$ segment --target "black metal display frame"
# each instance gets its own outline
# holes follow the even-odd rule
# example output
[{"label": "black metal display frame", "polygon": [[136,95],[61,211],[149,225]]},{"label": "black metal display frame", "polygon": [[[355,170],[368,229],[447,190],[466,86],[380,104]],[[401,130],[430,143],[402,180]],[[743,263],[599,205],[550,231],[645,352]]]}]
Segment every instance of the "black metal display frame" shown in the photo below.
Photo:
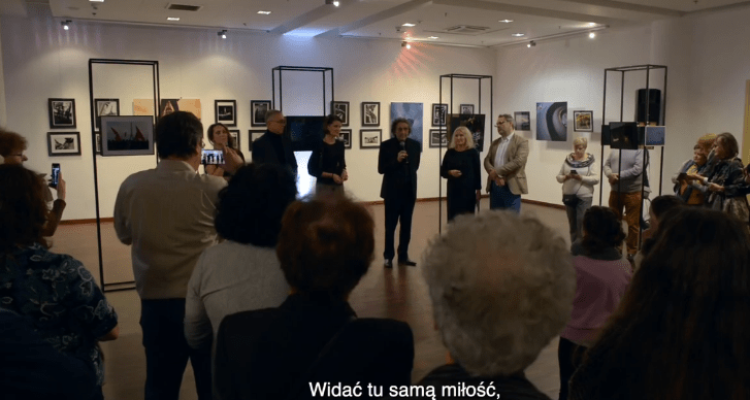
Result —
[{"label": "black metal display frame", "polygon": [[[443,79],[450,79],[450,101],[445,121],[447,125],[448,116],[453,112],[454,88],[454,80],[459,79],[476,80],[478,85],[478,110],[477,115],[481,114],[482,106],[482,85],[485,79],[489,79],[490,91],[490,118],[486,119],[485,125],[492,120],[494,113],[494,97],[493,76],[489,75],[477,75],[452,73],[440,76],[439,85],[439,104],[443,104]],[[439,224],[439,233],[442,233],[442,179],[439,168],[438,172],[439,202],[439,212],[438,216]],[[438,165],[442,165],[443,151],[442,141],[439,142],[439,156]],[[442,131],[445,127],[446,138],[448,136],[447,127],[444,123],[438,126]],[[492,143],[493,129],[490,127],[490,143]],[[481,173],[481,166],[479,172]]]},{"label": "black metal display frame", "polygon": [[[272,108],[282,112],[283,114],[283,71],[296,72],[321,72],[323,81],[323,116],[327,115],[326,108],[327,104],[326,91],[326,86],[327,82],[326,78],[326,74],[330,72],[331,101],[335,101],[333,68],[329,67],[314,67],[292,66],[279,66],[272,69]],[[279,90],[278,101],[278,109],[276,106],[276,77],[278,71]],[[349,111],[351,116],[351,108]]]},{"label": "black metal display frame", "polygon": [[[660,112],[662,125],[666,125],[667,80],[668,66],[660,65],[645,64],[632,66],[609,68],[605,69],[604,76],[602,118],[602,126],[607,124],[606,114],[608,73],[620,73],[621,77],[620,94],[620,109],[619,122],[623,122],[625,81],[626,73],[636,71],[646,71],[646,88],[647,95],[651,86],[651,70],[663,70],[663,92]],[[659,174],[659,195],[662,195],[664,156],[664,145],[661,145],[661,152]],[[603,137],[601,142],[600,165],[600,181],[603,186],[604,158],[604,150],[605,146]],[[643,208],[645,189],[645,180],[641,179],[641,213],[643,212]],[[647,151],[643,151],[643,175],[647,175]],[[645,106],[645,125],[648,126],[650,119],[650,106]],[[622,147],[619,150],[619,160],[618,171],[621,171],[622,156]],[[639,224],[640,229],[639,236],[639,249],[641,245],[642,237],[643,225]],[[600,190],[599,205],[602,205],[603,199],[603,190]],[[620,198],[618,195],[618,208],[621,209]],[[653,192],[653,185],[649,181],[649,186]],[[621,183],[618,179],[618,191]],[[642,147],[646,150],[645,142]],[[640,143],[640,131],[638,135]]]},{"label": "black metal display frame", "polygon": [[[93,69],[95,65],[103,64],[116,65],[127,65],[152,66],[155,123],[158,122],[159,115],[158,110],[160,101],[159,80],[159,61],[122,60],[116,59],[89,59],[89,87],[91,118],[93,165],[96,215],[98,254],[100,281],[101,287],[103,292],[109,292],[129,290],[135,289],[135,281],[119,282],[106,283],[104,276],[102,245],[101,220],[99,202],[98,173],[97,162],[96,139],[96,106],[94,96]],[[158,165],[158,155],[156,155],[156,161]]]}]

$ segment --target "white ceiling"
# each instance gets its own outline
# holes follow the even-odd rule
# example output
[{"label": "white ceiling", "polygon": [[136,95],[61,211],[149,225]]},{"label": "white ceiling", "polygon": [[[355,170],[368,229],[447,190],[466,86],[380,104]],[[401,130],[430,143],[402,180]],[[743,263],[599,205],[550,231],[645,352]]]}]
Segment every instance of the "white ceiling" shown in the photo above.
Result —
[{"label": "white ceiling", "polygon": [[[688,13],[732,6],[750,5],[750,1],[736,0],[473,0],[341,0],[341,6],[324,5],[325,0],[105,0],[102,4],[84,0],[0,0],[0,15],[24,15],[26,4],[48,3],[53,16],[61,19],[82,20],[96,20],[117,23],[151,24],[186,27],[263,31],[272,34],[329,37],[354,37],[419,40],[454,45],[487,46],[510,44],[587,31],[596,23],[596,28],[641,25],[658,19],[678,18]],[[475,34],[450,34],[446,29],[459,26],[473,26],[487,29]],[[167,10],[167,4],[174,3],[202,6],[197,12]],[[168,22],[166,17],[180,17],[180,22]],[[405,22],[416,23],[414,28],[401,27]],[[523,38],[514,38],[511,33],[525,33]],[[271,15],[258,15],[259,10],[271,11]],[[500,23],[500,19],[513,19],[511,24]],[[439,39],[427,39],[435,35]]]}]

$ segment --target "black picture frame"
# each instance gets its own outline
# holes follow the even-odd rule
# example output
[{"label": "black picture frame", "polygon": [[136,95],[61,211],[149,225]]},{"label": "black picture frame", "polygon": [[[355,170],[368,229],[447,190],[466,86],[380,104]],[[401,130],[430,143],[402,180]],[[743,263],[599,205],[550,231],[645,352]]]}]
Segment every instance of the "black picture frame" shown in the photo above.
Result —
[{"label": "black picture frame", "polygon": [[234,141],[234,144],[236,149],[241,151],[242,150],[241,143],[240,130],[238,129],[230,129],[229,132],[230,137],[232,137]]},{"label": "black picture frame", "polygon": [[330,106],[331,114],[337,115],[342,121],[342,126],[349,126],[349,115],[350,117],[349,108],[349,102],[341,101],[331,101],[331,108]]},{"label": "black picture frame", "polygon": [[95,154],[100,155],[101,155],[101,134],[102,133],[99,132],[95,133],[94,138],[96,147],[95,148]]},{"label": "black picture frame", "polygon": [[474,113],[474,105],[472,104],[460,104],[459,109],[459,114],[462,115],[473,115]]},{"label": "black picture frame", "polygon": [[514,120],[515,124],[514,128],[518,131],[531,131],[531,126],[530,113],[528,110],[523,112],[514,112]]},{"label": "black picture frame", "polygon": [[574,110],[573,114],[574,124],[574,132],[593,132],[593,110]]},{"label": "black picture frame", "polygon": [[340,132],[342,142],[344,143],[344,148],[347,149],[352,149],[352,130],[350,129],[342,129]]},{"label": "black picture frame", "polygon": [[120,116],[119,99],[94,99],[95,117],[95,132],[99,132],[101,123],[101,116]]},{"label": "black picture frame", "polygon": [[440,103],[432,103],[432,126],[447,126],[448,104]]},{"label": "black picture frame", "polygon": [[79,132],[48,132],[47,136],[48,156],[52,157],[63,156],[77,156],[81,155],[80,134]]},{"label": "black picture frame", "polygon": [[236,100],[215,100],[215,122],[220,123],[228,127],[237,127],[237,111]]},{"label": "black picture frame", "polygon": [[255,127],[266,126],[265,116],[266,112],[271,110],[271,100],[251,100],[251,126]]},{"label": "black picture frame", "polygon": [[379,149],[382,141],[382,129],[360,129],[360,149]]},{"label": "black picture frame", "polygon": [[380,126],[380,102],[361,102],[361,110],[362,126],[371,127],[375,127]]},{"label": "black picture frame", "polygon": [[[429,148],[438,148],[440,147],[447,148],[449,143],[448,138],[448,132],[447,128],[445,129],[429,129]],[[442,141],[442,145],[441,147],[440,141]]]},{"label": "black picture frame", "polygon": [[265,134],[266,130],[249,130],[248,132],[248,136],[249,140],[248,143],[248,147],[249,151],[252,151],[252,146],[254,142],[255,141]]},{"label": "black picture frame", "polygon": [[75,99],[69,98],[48,98],[48,105],[50,129],[62,129],[77,128],[77,121],[75,109]]}]

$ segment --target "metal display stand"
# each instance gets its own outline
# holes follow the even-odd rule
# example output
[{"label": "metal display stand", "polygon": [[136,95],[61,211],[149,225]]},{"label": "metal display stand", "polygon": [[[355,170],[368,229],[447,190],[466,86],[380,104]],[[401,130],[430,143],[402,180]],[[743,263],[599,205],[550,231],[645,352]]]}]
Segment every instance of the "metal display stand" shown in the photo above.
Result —
[{"label": "metal display stand", "polygon": [[[448,111],[445,119],[447,124],[447,116],[451,114],[453,109],[454,87],[454,79],[465,79],[477,81],[478,87],[478,112],[475,114],[481,114],[482,108],[482,84],[485,79],[489,79],[490,89],[490,119],[490,122],[493,116],[493,77],[489,75],[479,75],[457,74],[451,74],[441,75],[439,85],[440,90],[439,99],[439,104],[443,104],[443,79],[450,79],[450,101]],[[439,212],[438,216],[439,224],[439,233],[442,233],[442,176],[438,170],[439,204]],[[439,156],[438,165],[442,165],[443,152],[442,139],[439,144]],[[448,134],[446,125],[439,125],[440,129],[446,128],[446,138]],[[493,130],[490,128],[490,143],[492,143]],[[481,175],[481,166],[479,172]]]},{"label": "metal display stand", "polygon": [[[129,290],[135,289],[135,281],[119,282],[114,282],[106,283],[104,276],[104,272],[102,250],[102,243],[101,222],[99,202],[99,194],[96,141],[96,106],[94,98],[93,67],[98,64],[152,66],[154,106],[154,114],[157,123],[159,116],[158,109],[160,101],[159,82],[159,65],[158,61],[121,60],[115,59],[89,59],[89,86],[91,118],[92,140],[92,146],[96,216],[99,270],[101,287],[103,292],[109,292]],[[102,132],[102,142],[104,139],[104,133]],[[156,155],[156,161],[158,165],[158,155]]]},{"label": "metal display stand", "polygon": [[[652,70],[663,70],[663,95],[661,105],[661,123],[665,126],[667,90],[667,80],[668,66],[656,65],[646,64],[648,65],[641,65],[611,68],[605,69],[602,115],[602,125],[606,125],[607,84],[609,72],[620,73],[621,77],[620,94],[620,109],[619,122],[623,122],[625,78],[627,72],[640,71],[646,71],[646,84],[645,88],[648,95],[651,84],[650,74]],[[644,148],[643,157],[643,169],[642,173],[645,177],[648,174],[646,169],[648,158],[645,143],[645,128],[643,138],[639,130],[638,137],[639,147]],[[659,195],[662,195],[663,170],[664,158],[664,147],[662,144],[661,151],[659,174]],[[600,165],[600,182],[603,182],[604,162],[604,140],[601,141]],[[641,189],[641,212],[643,209],[644,198],[645,190],[645,180],[642,178]],[[645,108],[645,124],[648,125],[650,118],[650,108],[647,104]],[[619,160],[618,171],[621,171],[622,155],[622,147],[619,150]],[[639,249],[641,245],[643,226],[639,223],[640,230],[639,235]],[[603,190],[600,190],[599,205],[602,205],[603,197]],[[621,209],[620,199],[618,195],[618,209]],[[653,185],[649,181],[649,186],[653,191]],[[621,182],[618,180],[618,194]],[[642,138],[645,144],[640,144]]]},{"label": "metal display stand", "polygon": [[[323,92],[323,116],[327,115],[326,108],[327,104],[326,93],[326,85],[327,83],[326,74],[330,74],[331,101],[335,100],[334,91],[334,87],[333,68],[327,67],[310,67],[288,66],[279,66],[272,69],[272,108],[276,109],[283,112],[283,71],[312,72],[322,72]],[[276,106],[276,77],[278,71],[279,90],[278,101],[278,109]]]}]

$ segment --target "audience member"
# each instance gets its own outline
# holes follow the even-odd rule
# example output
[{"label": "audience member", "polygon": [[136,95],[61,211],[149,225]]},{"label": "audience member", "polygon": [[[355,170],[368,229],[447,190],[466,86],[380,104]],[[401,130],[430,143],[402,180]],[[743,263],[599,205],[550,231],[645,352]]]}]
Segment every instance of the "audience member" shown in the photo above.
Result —
[{"label": "audience member", "polygon": [[185,334],[188,344],[196,349],[209,347],[224,317],[238,312],[279,306],[289,294],[289,287],[280,268],[275,249],[284,210],[295,200],[296,188],[294,176],[282,167],[268,164],[258,166],[251,164],[239,169],[226,188],[220,192],[215,225],[218,233],[225,241],[204,251],[198,261],[188,286],[185,316]]},{"label": "audience member", "polygon": [[574,152],[567,156],[556,178],[558,182],[563,184],[562,190],[563,194],[563,202],[566,208],[570,231],[571,243],[575,242],[582,237],[582,230],[584,214],[591,207],[595,185],[599,183],[598,175],[593,154],[586,152],[587,146],[587,137],[577,137],[574,141]]},{"label": "audience member", "polygon": [[750,335],[750,325],[746,322],[750,311],[750,242],[745,225],[723,213],[692,207],[678,207],[665,215],[655,236],[656,244],[645,255],[641,269],[636,273],[619,307],[608,322],[598,340],[588,352],[583,363],[572,378],[570,385],[570,399],[674,399],[687,400],[720,399],[747,399],[750,392],[750,355],[747,350],[747,339]]},{"label": "audience member", "polygon": [[343,191],[343,182],[348,181],[348,173],[346,169],[345,152],[344,142],[339,140],[341,133],[342,121],[340,117],[334,114],[330,114],[325,120],[323,140],[316,144],[308,163],[308,171],[310,175],[316,177],[316,192],[331,191]]},{"label": "audience member", "polygon": [[[625,207],[625,220],[628,227],[628,231],[626,243],[628,259],[632,260],[637,252],[639,245],[640,223],[641,218],[644,169],[644,150],[612,149],[604,165],[604,173],[608,178],[611,188],[608,206],[613,209],[621,221]],[[619,158],[622,153],[622,159]]]},{"label": "audience member", "polygon": [[487,186],[486,190],[490,195],[490,208],[495,209],[502,209],[509,208],[520,214],[521,200],[521,195],[528,193],[525,171],[529,150],[527,139],[520,135],[515,135],[515,125],[513,117],[508,114],[502,114],[497,117],[496,126],[500,137],[492,142],[488,153],[484,161],[484,167],[488,174]]},{"label": "audience member", "polygon": [[[473,216],[458,216],[447,233],[432,242],[424,258],[424,275],[428,284],[436,326],[455,363],[437,368],[420,381],[420,385],[435,387],[438,395],[449,386],[492,384],[501,399],[550,399],[526,379],[523,371],[536,359],[540,352],[562,329],[570,317],[575,285],[575,276],[564,240],[534,217],[517,215],[511,211],[492,211]],[[457,395],[446,398],[464,398]]]},{"label": "audience member", "polygon": [[[91,374],[95,376],[91,399],[102,399],[101,385],[104,379],[102,355],[97,345],[97,341],[112,340],[118,337],[117,315],[107,301],[91,275],[79,261],[69,256],[50,253],[42,236],[42,230],[47,220],[47,211],[43,195],[43,183],[38,175],[20,165],[5,165],[0,165],[0,188],[13,188],[13,190],[0,190],[0,302],[3,308],[19,313],[42,339],[53,346],[58,352],[83,361]],[[28,361],[33,362],[31,352]],[[4,363],[10,360],[3,358]]]},{"label": "audience member", "polygon": [[[279,308],[249,311],[227,316],[221,324],[218,335],[215,366],[216,385],[223,400],[246,399],[301,399],[331,396],[312,392],[308,382],[353,385],[409,385],[414,354],[413,339],[409,326],[403,322],[381,319],[357,319],[347,299],[374,259],[374,223],[369,211],[338,194],[334,193],[315,200],[293,203],[284,214],[277,250],[282,270],[293,292]],[[365,389],[362,397],[370,397]]]},{"label": "audience member", "polygon": [[161,160],[156,168],[135,173],[124,180],[117,195],[114,212],[114,226],[120,242],[132,246],[131,252],[136,289],[141,299],[141,324],[147,364],[146,399],[175,400],[179,397],[180,386],[188,358],[193,366],[199,399],[211,399],[211,376],[210,351],[194,351],[187,344],[184,331],[185,304],[188,282],[201,253],[216,242],[214,219],[219,191],[228,184],[225,180],[214,176],[197,174],[201,156],[203,129],[202,124],[191,112],[177,111],[161,118],[155,129],[158,153]]},{"label": "audience member", "polygon": [[244,165],[245,159],[237,144],[232,137],[227,127],[224,124],[216,123],[209,126],[207,133],[210,142],[216,150],[222,150],[225,163],[217,165],[205,165],[205,172],[210,175],[223,177],[227,180],[235,173],[237,169]]},{"label": "audience member", "polygon": [[661,216],[671,209],[686,204],[681,198],[674,195],[663,195],[655,198],[651,201],[649,209],[650,222],[650,226],[648,230],[643,231],[642,235],[644,241],[652,238],[659,227]]},{"label": "audience member", "polygon": [[278,110],[270,110],[265,114],[265,118],[267,129],[265,133],[252,144],[252,162],[258,164],[263,164],[268,163],[283,166],[289,169],[296,177],[298,166],[294,152],[292,148],[291,138],[284,135],[286,120],[285,116]]},{"label": "audience member", "polygon": [[705,176],[708,168],[708,156],[713,146],[716,136],[715,134],[708,134],[701,137],[694,147],[694,154],[693,158],[686,161],[671,180],[675,183],[674,191],[676,195],[680,196],[686,204],[696,206],[703,205],[705,201],[704,195],[708,189],[693,177],[699,174]]},{"label": "audience member", "polygon": [[479,153],[475,147],[471,132],[464,125],[454,131],[441,165],[441,176],[447,179],[447,213],[448,221],[452,221],[458,214],[468,213],[473,214],[481,197],[481,171]]},{"label": "audience member", "polygon": [[631,278],[631,264],[622,255],[618,249],[625,238],[621,223],[612,209],[595,205],[587,211],[583,220],[582,254],[574,257],[573,262],[576,272],[576,293],[573,302],[573,309],[570,320],[561,334],[558,347],[558,357],[560,373],[560,387],[559,400],[568,399],[568,381],[581,361],[581,356],[591,345],[608,318],[617,308]]}]

